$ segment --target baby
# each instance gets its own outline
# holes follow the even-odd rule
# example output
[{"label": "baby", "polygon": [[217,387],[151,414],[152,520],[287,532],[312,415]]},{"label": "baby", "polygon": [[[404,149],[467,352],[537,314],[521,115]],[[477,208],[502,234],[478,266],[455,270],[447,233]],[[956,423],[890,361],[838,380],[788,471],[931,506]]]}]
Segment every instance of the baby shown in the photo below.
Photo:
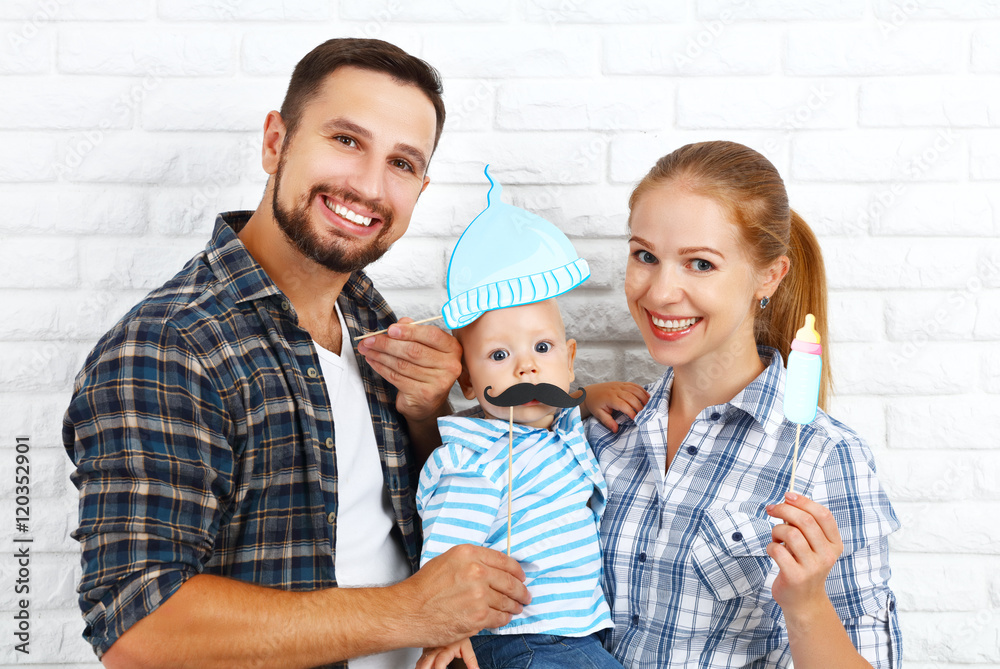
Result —
[{"label": "baby", "polygon": [[[533,601],[507,625],[445,647],[426,650],[417,668],[446,666],[451,659],[461,656],[469,666],[501,667],[521,656],[531,658],[531,669],[572,666],[621,669],[621,665],[602,647],[597,631],[612,627],[609,609],[602,592],[598,524],[605,503],[606,484],[584,436],[579,405],[585,399],[570,396],[569,387],[574,378],[575,340],[566,339],[562,318],[554,299],[487,312],[455,334],[463,346],[463,370],[458,382],[466,398],[478,400],[482,417],[446,417],[438,420],[443,444],[431,455],[420,476],[416,505],[423,521],[424,540],[421,565],[455,545],[470,543],[510,552],[523,567]],[[604,384],[601,398],[587,401],[604,418],[613,408],[632,415],[645,403],[645,391],[635,384]],[[512,522],[508,531],[508,452],[511,428],[513,433]]]}]

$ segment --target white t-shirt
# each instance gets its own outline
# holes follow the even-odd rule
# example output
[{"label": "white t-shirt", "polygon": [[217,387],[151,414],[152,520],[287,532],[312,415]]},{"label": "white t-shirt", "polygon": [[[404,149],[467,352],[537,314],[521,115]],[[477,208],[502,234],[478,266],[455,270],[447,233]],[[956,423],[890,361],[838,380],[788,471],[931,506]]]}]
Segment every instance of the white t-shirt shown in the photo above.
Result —
[{"label": "white t-shirt", "polygon": [[[401,581],[410,575],[410,568],[402,548],[390,535],[394,522],[394,516],[384,478],[363,384],[344,319],[338,305],[337,312],[342,334],[342,344],[339,356],[313,342],[316,348],[332,405],[335,432],[338,491],[337,496],[338,510],[336,527],[335,570],[338,586],[346,587],[383,586]],[[396,669],[415,666],[421,653],[421,649],[402,649],[349,661],[351,669]]]}]

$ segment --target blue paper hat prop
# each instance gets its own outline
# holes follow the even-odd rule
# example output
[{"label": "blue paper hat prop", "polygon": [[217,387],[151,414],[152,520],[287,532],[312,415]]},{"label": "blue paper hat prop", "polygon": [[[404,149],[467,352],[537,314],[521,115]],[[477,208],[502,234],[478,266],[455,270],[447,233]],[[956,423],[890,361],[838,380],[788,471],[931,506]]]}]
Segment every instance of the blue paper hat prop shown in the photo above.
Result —
[{"label": "blue paper hat prop", "polygon": [[465,327],[487,311],[539,302],[567,292],[590,277],[587,261],[579,257],[567,237],[552,223],[534,214],[501,201],[502,186],[490,178],[487,165],[484,172],[491,185],[487,197],[487,206],[466,228],[452,252],[447,275],[448,300],[442,309],[442,315],[449,329]]}]

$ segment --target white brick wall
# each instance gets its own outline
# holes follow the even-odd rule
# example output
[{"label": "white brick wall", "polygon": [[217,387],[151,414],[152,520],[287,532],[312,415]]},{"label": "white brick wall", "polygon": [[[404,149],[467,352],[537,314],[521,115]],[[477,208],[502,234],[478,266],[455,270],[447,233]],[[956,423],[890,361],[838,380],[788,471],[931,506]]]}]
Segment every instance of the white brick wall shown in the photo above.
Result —
[{"label": "white brick wall", "polygon": [[0,519],[13,517],[9,460],[15,434],[34,439],[33,653],[16,657],[9,637],[14,606],[12,561],[0,557],[0,666],[93,667],[73,592],[80,570],[76,543],[67,535],[76,525],[76,495],[60,440],[60,423],[73,376],[96,338],[149,289],[166,279],[207,239],[216,210],[256,207],[265,180],[259,164],[259,132],[266,111],[278,107],[292,66],[310,47],[331,36],[381,36],[431,61],[444,75],[449,122],[408,235],[373,271],[401,315],[429,317],[441,306],[446,259],[457,235],[485,203],[481,164],[490,160],[509,201],[550,218],[570,235],[593,268],[593,280],[562,300],[569,332],[580,341],[580,380],[652,378],[659,373],[638,338],[622,298],[625,208],[630,187],[660,155],[686,142],[722,138],[745,142],[769,155],[787,179],[793,204],[814,226],[826,253],[831,291],[831,344],[837,392],[833,411],[868,437],[905,527],[891,542],[909,668],[1000,667],[1000,443],[1000,3],[990,0],[702,0],[655,1],[539,0],[480,2],[449,0],[320,0],[305,3],[270,0],[6,0],[0,4],[0,286],[5,311],[0,323]]}]

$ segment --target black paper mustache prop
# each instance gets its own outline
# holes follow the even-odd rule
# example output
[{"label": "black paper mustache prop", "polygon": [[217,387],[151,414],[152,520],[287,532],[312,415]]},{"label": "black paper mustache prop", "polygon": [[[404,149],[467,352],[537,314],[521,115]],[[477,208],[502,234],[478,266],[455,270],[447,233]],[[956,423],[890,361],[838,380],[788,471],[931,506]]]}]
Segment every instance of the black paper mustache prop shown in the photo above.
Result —
[{"label": "black paper mustache prop", "polygon": [[492,405],[506,407],[519,406],[535,400],[549,406],[564,408],[574,407],[582,403],[587,395],[585,389],[580,389],[580,396],[575,398],[557,386],[543,382],[538,384],[526,383],[515,384],[496,396],[491,396],[489,391],[493,386],[487,386],[484,390],[484,395]]}]

